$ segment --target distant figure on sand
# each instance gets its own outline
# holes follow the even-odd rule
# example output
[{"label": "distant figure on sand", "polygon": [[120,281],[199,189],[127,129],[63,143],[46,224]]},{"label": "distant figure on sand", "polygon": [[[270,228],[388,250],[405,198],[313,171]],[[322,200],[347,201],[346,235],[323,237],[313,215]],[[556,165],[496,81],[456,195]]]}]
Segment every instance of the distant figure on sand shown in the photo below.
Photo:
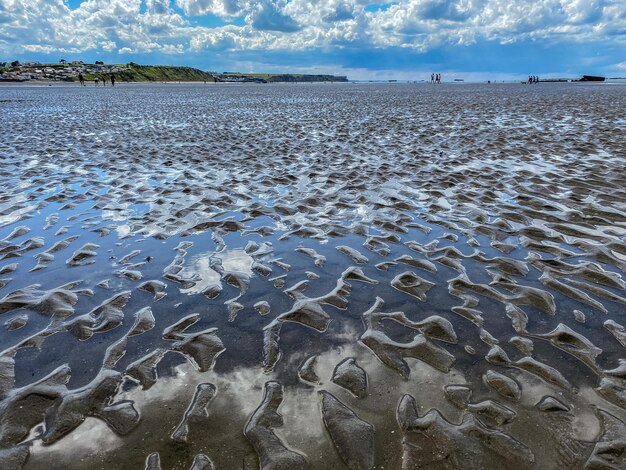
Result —
[{"label": "distant figure on sand", "polygon": [[115,84],[115,76],[116,75],[112,74],[110,75],[111,85],[112,86],[116,85]]},{"label": "distant figure on sand", "polygon": [[95,76],[94,78],[94,82],[95,86],[97,86],[99,82],[99,77]]},{"label": "distant figure on sand", "polygon": [[431,83],[434,83],[435,79],[435,74],[433,73],[431,73]]},{"label": "distant figure on sand", "polygon": [[79,73],[78,76],[79,82],[81,86],[85,86],[83,74],[82,76],[82,73]]},{"label": "distant figure on sand", "polygon": [[106,75],[103,75],[102,78],[102,82],[103,86],[106,86]]}]

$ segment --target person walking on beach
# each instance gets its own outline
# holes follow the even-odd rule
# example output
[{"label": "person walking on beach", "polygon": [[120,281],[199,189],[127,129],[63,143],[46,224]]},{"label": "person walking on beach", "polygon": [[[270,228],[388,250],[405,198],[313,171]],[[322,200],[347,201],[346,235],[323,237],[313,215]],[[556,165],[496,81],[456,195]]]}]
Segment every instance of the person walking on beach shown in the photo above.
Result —
[{"label": "person walking on beach", "polygon": [[435,81],[435,74],[433,73],[431,73],[431,83],[434,83]]},{"label": "person walking on beach", "polygon": [[102,82],[103,86],[106,86],[106,75],[102,75]]},{"label": "person walking on beach", "polygon": [[79,73],[78,76],[79,82],[81,86],[85,86],[83,74],[82,76],[82,73]]},{"label": "person walking on beach", "polygon": [[99,77],[95,76],[94,79],[94,85],[97,86],[98,86],[99,82]]},{"label": "person walking on beach", "polygon": [[111,85],[112,86],[116,85],[115,84],[115,76],[116,75],[112,74],[110,75]]}]

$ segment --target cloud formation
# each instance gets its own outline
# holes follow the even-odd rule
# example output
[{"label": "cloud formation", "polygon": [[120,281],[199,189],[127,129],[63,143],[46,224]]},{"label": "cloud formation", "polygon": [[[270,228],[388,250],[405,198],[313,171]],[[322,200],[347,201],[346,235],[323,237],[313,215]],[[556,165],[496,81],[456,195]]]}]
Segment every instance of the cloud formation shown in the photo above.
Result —
[{"label": "cloud formation", "polygon": [[[229,54],[280,51],[289,54],[320,52],[328,58],[335,53],[338,61],[343,51],[377,51],[384,53],[426,54],[444,50],[463,54],[463,48],[515,45],[584,45],[626,50],[626,3],[621,0],[415,0],[375,3],[362,0],[43,0],[0,0],[0,54],[7,58],[28,54],[102,54],[108,57],[120,54],[183,56],[193,54]],[[624,56],[607,58],[608,63],[621,64]]]}]

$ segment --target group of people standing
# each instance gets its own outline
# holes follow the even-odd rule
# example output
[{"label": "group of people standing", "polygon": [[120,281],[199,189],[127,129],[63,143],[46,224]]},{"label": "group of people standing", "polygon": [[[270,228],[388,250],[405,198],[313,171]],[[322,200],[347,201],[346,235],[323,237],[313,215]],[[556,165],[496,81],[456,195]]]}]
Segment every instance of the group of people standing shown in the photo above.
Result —
[{"label": "group of people standing", "polygon": [[539,78],[540,77],[531,75],[531,76],[528,77],[528,81],[527,82],[528,84],[537,83],[539,82]]},{"label": "group of people standing", "polygon": [[441,83],[441,74],[439,73],[432,73],[431,76],[431,83]]},{"label": "group of people standing", "polygon": [[[81,86],[86,86],[84,77],[82,73],[79,73],[78,76],[79,82]],[[110,77],[111,86],[115,86],[115,76],[114,74],[110,74],[109,79]],[[96,75],[94,78],[94,82],[95,86],[98,86],[100,79],[100,77]],[[105,75],[103,73],[102,78],[102,82],[103,86],[106,86],[107,79]]]}]

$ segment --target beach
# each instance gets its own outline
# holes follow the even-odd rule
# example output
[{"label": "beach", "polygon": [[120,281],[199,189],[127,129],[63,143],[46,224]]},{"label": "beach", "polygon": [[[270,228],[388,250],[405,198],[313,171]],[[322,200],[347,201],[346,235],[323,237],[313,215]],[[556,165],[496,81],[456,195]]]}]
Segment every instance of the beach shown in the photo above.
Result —
[{"label": "beach", "polygon": [[197,469],[285,468],[337,469],[490,468],[526,469],[595,468],[624,462],[626,424],[626,117],[626,85],[589,83],[519,84],[331,84],[208,86],[116,83],[116,87],[44,86],[0,86],[0,107],[5,124],[0,131],[0,411],[0,468]]}]

